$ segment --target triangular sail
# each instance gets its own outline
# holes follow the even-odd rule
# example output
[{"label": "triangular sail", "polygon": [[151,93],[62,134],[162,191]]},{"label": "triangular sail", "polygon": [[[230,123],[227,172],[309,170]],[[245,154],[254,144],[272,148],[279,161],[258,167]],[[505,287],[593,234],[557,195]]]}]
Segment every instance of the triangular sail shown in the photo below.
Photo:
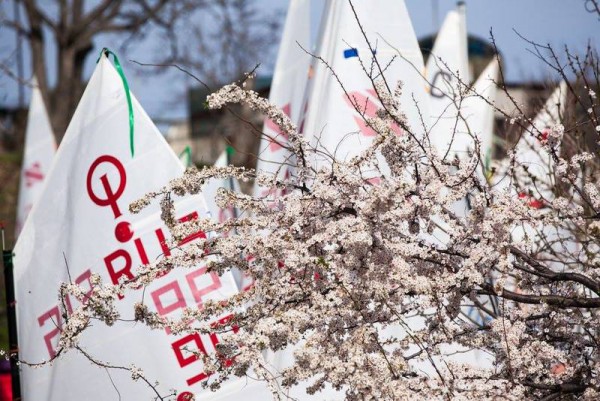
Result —
[{"label": "triangular sail", "polygon": [[[291,0],[288,11],[278,54],[269,97],[270,102],[282,109],[291,119],[295,123],[299,125],[304,106],[304,97],[311,57],[306,51],[310,51],[310,0]],[[291,159],[291,153],[286,148],[289,142],[274,122],[267,119],[264,125],[256,171],[277,175],[278,178],[283,179],[289,174],[290,165],[295,161]],[[254,189],[254,196],[264,196],[268,194],[268,189],[256,185]]]},{"label": "triangular sail", "polygon": [[429,137],[431,145],[443,156],[450,146],[452,157],[454,153],[463,154],[471,144],[470,137],[462,135],[452,135],[457,131],[464,131],[463,124],[460,120],[459,112],[461,105],[461,89],[469,85],[471,80],[469,72],[465,7],[463,3],[459,3],[458,8],[448,13],[436,38],[433,48],[427,62],[426,74],[429,84],[429,107],[430,123]]},{"label": "triangular sail", "polygon": [[[362,115],[372,118],[381,106],[370,78],[363,68],[369,70],[372,65],[379,81],[383,77],[393,92],[400,80],[404,83],[401,99],[402,111],[406,114],[410,129],[419,136],[420,130],[419,108],[423,112],[427,106],[424,80],[422,76],[423,62],[421,52],[404,1],[394,0],[375,0],[350,3],[342,0],[328,1],[324,17],[324,29],[319,40],[316,55],[322,59],[315,62],[304,129],[305,134],[318,149],[340,160],[347,160],[368,147],[376,134],[366,123]],[[382,75],[374,64],[373,53],[384,71]],[[330,159],[324,158],[317,161],[317,165],[330,163]],[[366,40],[361,31],[361,25],[366,35]]]},{"label": "triangular sail", "polygon": [[473,110],[474,125],[480,129],[481,148],[482,156],[484,156],[485,168],[489,169],[490,163],[493,153],[495,114],[495,109],[488,102],[493,105],[497,96],[498,88],[497,84],[499,77],[499,61],[494,58],[482,73],[474,85],[474,92],[488,101],[479,100],[479,108]]},{"label": "triangular sail", "polygon": [[32,207],[42,190],[44,179],[49,172],[56,149],[56,142],[40,90],[35,79],[32,83],[32,91],[25,134],[24,152],[19,187],[19,193],[17,209],[16,230],[16,236],[18,236]]},{"label": "triangular sail", "polygon": [[[56,354],[61,330],[66,318],[79,319],[74,313],[80,304],[77,299],[69,296],[59,303],[57,296],[59,285],[64,282],[79,284],[85,293],[93,287],[92,273],[98,274],[106,284],[133,277],[137,268],[171,252],[167,242],[169,234],[161,219],[158,204],[152,204],[135,216],[128,211],[129,204],[151,191],[157,190],[182,174],[183,169],[178,159],[134,97],[132,101],[135,130],[135,158],[129,151],[129,114],[122,81],[115,68],[102,56],[91,78],[61,144],[43,190],[25,225],[14,250],[14,261],[20,357],[28,363],[47,361]],[[170,335],[163,329],[152,330],[144,324],[136,323],[133,314],[135,304],[143,301],[153,311],[164,317],[177,318],[185,307],[198,307],[208,299],[220,299],[237,293],[237,288],[231,275],[220,276],[206,272],[206,266],[200,262],[196,268],[175,269],[138,291],[127,291],[116,305],[124,320],[109,327],[98,321],[81,334],[80,343],[89,356],[112,366],[129,367],[136,366],[151,383],[158,379],[157,390],[166,395],[172,387],[180,394],[187,392],[195,394],[196,400],[209,399],[241,389],[247,383],[241,379],[226,383],[222,391],[216,394],[202,388],[200,384],[210,376],[204,369],[202,360],[191,352],[214,352],[219,336],[217,332],[210,335],[190,334]],[[83,353],[72,350],[50,364],[35,369],[21,363],[23,399],[52,401],[77,400],[102,401],[108,398],[151,399],[157,395],[145,382],[132,380],[132,373],[126,369],[105,369],[94,364]],[[175,199],[176,216],[181,219],[193,219],[205,213],[202,197],[192,196]],[[179,245],[199,240],[205,234],[200,231],[184,239]],[[264,388],[260,390],[265,398],[270,393]]]},{"label": "triangular sail", "polygon": [[[562,81],[547,100],[544,106],[533,120],[531,125],[523,132],[521,137],[515,148],[516,159],[517,163],[527,168],[527,174],[522,176],[521,184],[525,186],[523,190],[532,190],[535,196],[549,197],[551,194],[547,187],[552,185],[553,181],[552,157],[549,152],[543,149],[544,142],[550,139],[549,136],[552,129],[558,124],[560,124],[566,103],[567,89],[566,81]],[[536,181],[534,185],[529,176],[534,177]]]},{"label": "triangular sail", "polygon": [[461,121],[465,124],[460,124],[458,128],[464,130],[457,130],[456,137],[466,137],[463,142],[470,145],[469,151],[475,151],[473,138],[476,137],[480,140],[480,155],[484,170],[489,171],[492,154],[492,150],[494,133],[495,111],[493,105],[497,95],[497,85],[499,70],[498,59],[493,59],[481,74],[473,86],[471,94],[463,100],[460,110],[460,115]]}]

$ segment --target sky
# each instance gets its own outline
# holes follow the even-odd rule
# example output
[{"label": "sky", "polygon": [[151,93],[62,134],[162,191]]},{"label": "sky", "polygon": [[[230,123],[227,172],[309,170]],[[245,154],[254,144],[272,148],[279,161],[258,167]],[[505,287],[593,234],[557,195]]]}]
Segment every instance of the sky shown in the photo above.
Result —
[{"label": "sky", "polygon": [[[518,82],[551,78],[550,73],[537,58],[527,51],[532,47],[518,36],[516,32],[533,41],[550,44],[556,48],[567,46],[572,50],[583,51],[590,41],[597,50],[600,46],[600,21],[598,16],[588,13],[585,8],[585,0],[466,0],[468,33],[488,40],[492,28],[498,46],[503,56],[507,81]],[[128,60],[133,59],[142,62],[150,62],[156,48],[148,45],[120,55],[121,62],[130,82],[130,87],[150,116],[156,120],[184,119],[188,115],[184,92],[191,83],[181,73],[174,70],[162,75],[148,74]],[[437,31],[447,12],[456,6],[455,0],[405,0],[417,37],[427,36]],[[0,71],[0,105],[15,105],[17,97],[17,84]],[[270,74],[273,67],[276,49],[280,36],[273,38],[274,44],[272,53],[256,56],[262,65],[260,74]],[[288,0],[256,0],[262,10],[279,11],[282,18],[287,8]],[[312,14],[313,20],[313,36],[316,32],[323,3],[328,0],[313,0]],[[10,39],[5,30],[0,30],[0,54],[10,51]],[[102,38],[103,43],[98,43],[98,47],[118,48],[118,43],[111,43],[115,38]],[[94,62],[88,60],[86,71],[89,77],[94,67]]]},{"label": "sky", "polygon": [[[544,78],[547,72],[536,58],[526,50],[531,47],[514,32],[516,31],[526,38],[539,43],[548,43],[557,48],[562,48],[565,44],[574,50],[584,50],[589,40],[594,40],[596,49],[600,47],[600,21],[598,17],[586,12],[584,0],[467,0],[467,28],[469,33],[486,39],[490,39],[490,29],[492,29],[499,49],[503,55],[508,81],[517,82],[533,78]],[[405,0],[418,38],[438,30],[435,21],[441,24],[446,13],[455,7],[456,2],[451,0],[437,0],[439,12],[436,16],[432,10],[436,0]]]}]

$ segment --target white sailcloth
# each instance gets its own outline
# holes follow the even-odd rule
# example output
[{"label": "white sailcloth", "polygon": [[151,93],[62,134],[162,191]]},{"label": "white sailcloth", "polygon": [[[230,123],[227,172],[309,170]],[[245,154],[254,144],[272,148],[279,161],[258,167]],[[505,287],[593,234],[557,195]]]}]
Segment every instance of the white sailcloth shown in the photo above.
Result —
[{"label": "white sailcloth", "polygon": [[563,81],[553,92],[546,102],[544,106],[534,119],[531,125],[524,131],[515,148],[516,160],[518,164],[527,167],[528,173],[536,179],[536,186],[532,183],[530,178],[523,175],[520,178],[526,190],[532,190],[536,196],[551,199],[551,191],[544,187],[553,184],[553,178],[552,159],[550,154],[543,147],[543,141],[547,140],[551,129],[556,125],[560,123],[566,102],[567,90],[566,82]]},{"label": "white sailcloth", "polygon": [[[369,128],[352,103],[366,115],[372,117],[380,106],[370,80],[361,67],[360,60],[369,67],[371,61],[371,52],[361,32],[353,12],[347,1],[328,1],[325,17],[325,28],[320,38],[317,55],[326,61],[336,76],[321,62],[316,62],[310,91],[305,130],[306,135],[311,139],[312,144],[329,153],[339,160],[347,160],[366,148],[376,134]],[[411,128],[415,134],[420,135],[419,109],[427,116],[428,97],[425,91],[425,81],[422,76],[423,64],[421,53],[404,2],[400,1],[353,1],[357,14],[371,44],[376,47],[376,55],[382,65],[387,65],[392,57],[400,55],[386,70],[384,75],[391,89],[401,80],[404,84],[401,102]],[[385,336],[392,335],[399,337],[406,336],[404,328],[393,326],[380,333]],[[422,327],[424,322],[420,316],[410,320],[409,326],[414,329]],[[418,371],[433,372],[433,368],[427,363],[413,365]],[[343,399],[343,393],[331,391],[327,395],[328,399]],[[282,357],[282,364],[289,364],[292,360],[289,354]],[[327,160],[317,160],[317,166],[326,164]],[[418,100],[418,108],[412,100],[413,96]],[[470,354],[464,359],[473,360]],[[448,352],[456,352],[455,348]]]},{"label": "white sailcloth", "polygon": [[[373,118],[381,106],[369,77],[363,69],[364,64],[368,70],[373,60],[373,51],[381,66],[385,66],[383,75],[392,92],[401,80],[404,84],[401,100],[402,110],[407,115],[409,127],[416,135],[420,133],[419,108],[426,113],[427,102],[425,90],[425,82],[422,76],[423,62],[421,52],[404,1],[398,0],[364,0],[353,2],[356,14],[373,49],[370,49],[349,3],[342,0],[332,0],[327,5],[324,17],[324,28],[318,43],[317,53],[329,66],[317,60],[314,69],[314,78],[312,79],[304,131],[314,146],[340,160],[348,160],[369,146],[376,133],[367,125],[361,113]],[[324,158],[316,162],[317,166],[331,163],[330,159]],[[401,127],[393,127],[401,134]],[[418,108],[413,99],[413,95],[418,103]]]},{"label": "white sailcloth", "polygon": [[[276,63],[269,97],[269,101],[283,110],[295,124],[301,125],[300,119],[303,114],[305,92],[311,58],[300,46],[310,52],[310,0],[291,0],[286,19]],[[279,128],[273,121],[267,119],[264,124],[260,147],[259,157],[256,169],[260,172],[276,175],[283,180],[289,172],[289,164],[295,162],[291,159],[291,153],[286,148],[288,141]],[[268,189],[254,185],[254,196],[264,196],[268,194]]]},{"label": "white sailcloth", "polygon": [[457,126],[456,130],[465,132],[459,115],[459,111],[461,106],[460,89],[469,84],[471,80],[469,71],[465,6],[461,3],[456,10],[449,11],[435,41],[434,46],[427,62],[426,74],[429,84],[429,102],[430,124],[429,137],[431,145],[443,156],[450,146],[451,150],[450,154],[451,158],[457,153],[461,156],[471,144],[471,137],[463,135],[453,135]]},{"label": "white sailcloth", "polygon": [[[86,290],[92,286],[91,275],[97,273],[106,284],[134,276],[136,267],[171,252],[165,242],[168,232],[161,220],[158,205],[153,204],[135,216],[128,212],[128,205],[148,192],[159,189],[170,180],[181,175],[184,168],[137,101],[132,97],[135,126],[135,157],[129,151],[129,117],[122,80],[106,57],[101,57],[64,137],[46,181],[45,187],[25,224],[14,250],[14,261],[20,357],[28,363],[47,361],[55,355],[63,321],[79,305],[76,299],[67,296],[61,309],[56,295],[60,284],[71,281]],[[173,387],[180,395],[189,392],[195,394],[197,400],[213,399],[243,388],[246,380],[233,380],[217,395],[201,388],[201,382],[210,379],[201,361],[194,352],[213,352],[219,340],[217,333],[206,335],[193,334],[171,335],[164,330],[152,330],[144,325],[129,320],[116,322],[111,328],[97,321],[80,336],[80,344],[90,357],[112,366],[139,367],[151,383],[158,381],[157,390],[164,395]],[[141,380],[133,381],[131,371],[98,367],[79,351],[71,350],[52,363],[36,369],[21,364],[22,399],[51,401],[125,399],[152,399],[157,395]],[[185,307],[197,307],[209,299],[219,299],[237,293],[237,288],[231,275],[221,277],[206,273],[205,265],[201,264],[191,269],[176,269],[139,291],[127,291],[116,306],[124,319],[133,319],[133,305],[143,300],[154,311],[163,316],[176,318]],[[176,213],[183,219],[193,219],[205,212],[203,198],[196,196],[176,199]],[[205,236],[200,232],[184,239],[180,245]],[[266,387],[256,391],[268,398]]]},{"label": "white sailcloth", "polygon": [[[464,156],[469,149],[474,149],[474,142],[463,116],[472,114],[467,112],[463,113],[463,106],[469,102],[460,95],[460,90],[471,82],[469,70],[465,4],[460,2],[457,8],[448,13],[437,36],[432,50],[427,62],[426,75],[429,85],[429,117],[428,138],[431,145],[438,153],[442,157],[446,156],[451,159],[457,155]],[[453,210],[460,216],[467,214],[468,206],[466,199],[462,199],[453,205]],[[450,237],[436,229],[434,237],[439,238],[442,244]],[[478,101],[473,98],[471,108],[478,108]],[[446,225],[440,220],[441,227]]]},{"label": "white sailcloth", "polygon": [[466,136],[463,142],[470,145],[469,151],[475,151],[473,139],[476,136],[480,142],[480,156],[483,163],[483,167],[488,171],[492,154],[492,150],[494,133],[495,110],[490,104],[494,104],[497,94],[497,87],[496,83],[498,79],[499,69],[499,65],[497,60],[493,59],[481,74],[473,86],[473,94],[465,98],[461,105],[460,112],[462,124],[456,128],[464,128],[464,131],[457,131],[457,136]]},{"label": "white sailcloth", "polygon": [[[505,176],[509,167],[501,164],[498,174],[493,177],[495,191],[508,191],[512,196],[521,198],[532,209],[543,208],[545,201],[552,201],[552,194],[548,187],[553,181],[553,173],[551,157],[542,145],[542,141],[552,127],[560,123],[565,108],[567,90],[565,81],[561,83],[548,99],[542,109],[533,120],[531,125],[524,131],[515,148],[515,152],[517,165],[526,166],[528,170],[528,174],[522,174],[518,166],[516,172],[518,179],[514,180]],[[512,241],[518,248],[524,239],[529,239],[533,245],[541,233],[548,242],[555,242],[553,246],[560,248],[559,252],[574,251],[577,247],[570,237],[570,233],[562,229],[549,226],[533,226],[527,223],[515,224],[511,232]],[[465,312],[471,319],[480,322],[490,317],[481,314],[477,309],[473,308]],[[558,262],[549,264],[550,268],[564,269],[563,265]],[[533,174],[537,178],[535,187],[529,177],[529,173]],[[516,286],[515,282],[510,281],[505,285],[513,290]],[[520,188],[512,186],[517,182],[526,188]],[[485,296],[480,299],[485,302]]]},{"label": "white sailcloth", "polygon": [[25,134],[24,152],[20,178],[16,226],[17,238],[34,203],[39,196],[43,187],[43,182],[49,170],[56,151],[56,142],[40,90],[35,79],[32,83],[32,91]]},{"label": "white sailcloth", "polygon": [[[461,106],[461,115],[465,122],[465,126],[468,127],[468,131],[460,134],[478,137],[481,143],[481,151],[480,156],[483,163],[482,168],[478,170],[480,177],[486,177],[490,169],[494,132],[494,109],[488,102],[493,104],[496,98],[497,88],[496,82],[498,78],[499,66],[497,59],[493,59],[477,80],[473,87],[473,95],[466,98]],[[479,324],[483,324],[485,319],[489,317],[483,314],[479,308],[473,307],[464,307],[463,311],[469,319]],[[481,353],[476,353],[477,361],[485,359],[485,355]],[[482,303],[489,305],[489,297],[482,297]]]},{"label": "white sailcloth", "polygon": [[[566,103],[567,89],[566,82],[562,81],[548,99],[542,109],[533,120],[531,125],[524,131],[515,148],[515,154],[517,167],[516,172],[518,188],[511,188],[513,195],[523,199],[531,208],[543,208],[546,203],[554,199],[552,188],[554,184],[554,173],[552,157],[543,147],[543,142],[549,139],[550,131],[555,125],[560,124]],[[541,231],[548,241],[560,241],[553,246],[560,247],[560,251],[576,249],[576,244],[569,239],[570,235],[566,230],[550,227],[533,227],[528,224],[522,224],[514,228],[511,234],[513,241],[518,242],[526,238],[534,239],[538,237],[537,230]],[[502,180],[500,187],[506,187],[508,180]],[[560,152],[561,148],[557,147],[556,151]],[[526,168],[526,173],[522,170]]]}]

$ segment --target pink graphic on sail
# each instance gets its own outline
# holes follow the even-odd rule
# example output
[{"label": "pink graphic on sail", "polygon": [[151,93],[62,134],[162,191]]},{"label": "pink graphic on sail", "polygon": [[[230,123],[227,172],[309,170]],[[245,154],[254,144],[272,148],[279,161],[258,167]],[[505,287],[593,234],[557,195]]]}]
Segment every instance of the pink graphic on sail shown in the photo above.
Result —
[{"label": "pink graphic on sail", "polygon": [[32,166],[24,170],[24,174],[26,181],[26,187],[30,187],[37,183],[42,182],[44,175],[40,167],[40,163],[35,161]]},{"label": "pink graphic on sail", "polygon": [[[281,128],[274,122],[270,119],[266,119],[264,126],[276,134],[272,138],[269,146],[270,152],[275,152],[283,148],[287,144],[288,138],[286,133],[282,132]],[[282,107],[282,110],[289,118],[291,114],[291,105],[292,104],[288,103]]]},{"label": "pink graphic on sail", "polygon": [[[346,95],[344,95],[346,103],[352,108],[356,110],[359,114],[358,116],[353,116],[353,118],[360,130],[362,135],[366,137],[372,137],[377,135],[377,132],[369,126],[366,120],[368,118],[373,118],[377,117],[377,111],[383,107],[374,89],[368,89],[364,92],[358,91],[353,91]],[[396,135],[402,135],[402,128],[395,122],[390,124],[390,127]]]}]

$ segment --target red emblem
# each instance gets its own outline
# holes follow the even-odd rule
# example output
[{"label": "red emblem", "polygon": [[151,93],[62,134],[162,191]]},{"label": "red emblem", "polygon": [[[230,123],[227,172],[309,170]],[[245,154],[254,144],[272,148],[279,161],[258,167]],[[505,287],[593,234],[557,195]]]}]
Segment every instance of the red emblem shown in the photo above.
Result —
[{"label": "red emblem", "polygon": [[[265,127],[275,133],[275,136],[271,140],[269,145],[269,149],[273,152],[277,151],[287,144],[288,138],[287,136],[276,123],[269,119],[265,120]],[[291,114],[291,104],[289,103],[283,106],[282,110],[289,118]]]},{"label": "red emblem", "polygon": [[[346,102],[353,110],[358,111],[361,115],[353,117],[360,130],[362,135],[368,137],[376,136],[377,134],[367,123],[363,117],[368,118],[373,118],[377,116],[377,112],[382,106],[374,89],[366,89],[366,96],[363,91],[355,91],[343,96]],[[391,123],[391,130],[397,135],[402,135],[402,129],[395,123]]]},{"label": "red emblem", "polygon": [[545,207],[544,201],[536,199],[530,196],[523,192],[520,192],[518,196],[519,199],[522,199],[527,201],[528,206],[534,209],[540,209]]},{"label": "red emblem", "polygon": [[549,136],[550,130],[551,129],[547,128],[543,130],[542,131],[539,137],[540,142],[544,143],[547,142]]},{"label": "red emblem", "polygon": [[37,183],[41,182],[45,178],[41,170],[40,164],[39,162],[35,162],[28,168],[24,170],[24,175],[27,188],[30,187]]},{"label": "red emblem", "polygon": [[[86,183],[87,191],[90,198],[94,203],[101,207],[110,206],[115,218],[119,217],[122,214],[118,206],[117,201],[124,192],[126,185],[126,172],[124,167],[118,159],[110,155],[102,155],[93,162],[88,171]],[[95,193],[92,183],[95,171],[103,164],[113,167],[118,174],[119,178],[118,186],[115,191],[108,179],[108,175],[106,172],[100,176],[100,180],[105,193],[103,198],[101,194]]]}]

